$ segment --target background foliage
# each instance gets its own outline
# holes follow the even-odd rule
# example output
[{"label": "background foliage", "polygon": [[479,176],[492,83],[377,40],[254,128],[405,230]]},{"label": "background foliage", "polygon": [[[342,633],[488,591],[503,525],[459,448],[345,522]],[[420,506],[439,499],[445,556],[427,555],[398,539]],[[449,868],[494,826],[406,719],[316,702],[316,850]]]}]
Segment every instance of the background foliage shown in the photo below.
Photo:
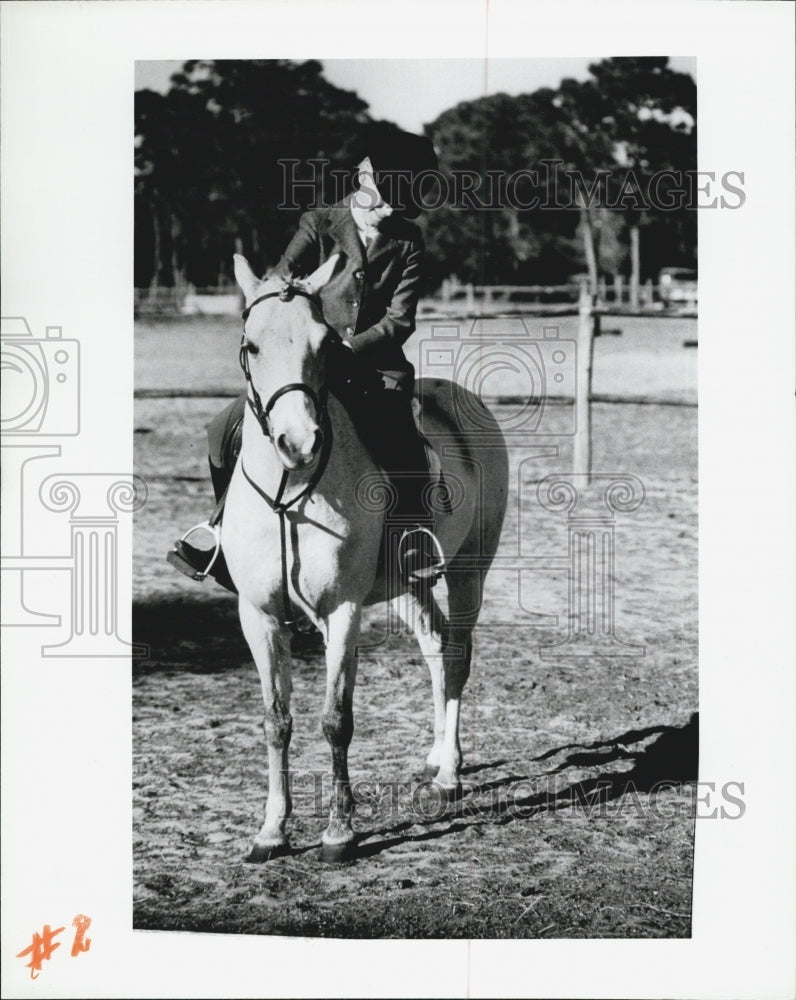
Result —
[{"label": "background foliage", "polygon": [[[443,173],[465,169],[480,177],[482,208],[458,204],[451,184],[449,201],[422,218],[427,242],[429,291],[451,274],[466,282],[518,284],[559,283],[587,270],[590,276],[624,274],[643,280],[667,265],[696,265],[696,213],[688,202],[667,212],[643,204],[644,186],[655,172],[696,170],[696,86],[691,76],[671,70],[666,57],[609,58],[591,66],[588,81],[562,80],[559,86],[516,96],[498,94],[454,106],[424,128],[437,148]],[[365,100],[326,81],[318,61],[189,61],[173,76],[169,92],[137,91],[135,107],[135,286],[221,285],[232,281],[231,254],[237,248],[263,270],[276,261],[295,230],[301,210],[314,200],[311,187],[296,188],[295,207],[282,208],[285,170],[279,160],[297,160],[296,176],[310,177],[310,160],[325,159],[338,168],[349,168],[365,131],[374,124]],[[581,189],[550,191],[553,173],[539,168],[544,161],[560,161],[559,171],[579,171],[587,187],[599,180],[612,208],[591,204]],[[537,170],[538,178],[516,187],[513,206],[504,196],[500,208],[484,196],[495,176]],[[345,175],[316,170],[317,196],[331,202],[345,193]],[[522,208],[534,193],[543,204],[564,201],[563,207]]]}]

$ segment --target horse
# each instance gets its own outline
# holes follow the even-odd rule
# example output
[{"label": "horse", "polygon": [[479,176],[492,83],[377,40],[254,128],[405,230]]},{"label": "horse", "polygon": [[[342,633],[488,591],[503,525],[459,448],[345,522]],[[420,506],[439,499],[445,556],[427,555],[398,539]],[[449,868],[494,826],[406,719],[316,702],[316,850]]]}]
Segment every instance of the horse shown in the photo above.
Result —
[{"label": "horse", "polygon": [[355,804],[350,785],[347,759],[354,728],[352,707],[357,666],[357,645],[363,606],[386,600],[415,633],[431,675],[434,711],[433,741],[424,769],[439,794],[450,800],[460,794],[462,757],[459,735],[460,698],[470,671],[473,630],[481,608],[485,576],[497,548],[506,505],[508,477],[507,450],[496,421],[478,397],[444,380],[421,380],[425,433],[444,442],[441,468],[457,499],[439,519],[436,533],[447,561],[448,613],[444,616],[429,586],[400,585],[389,560],[380,559],[386,508],[373,497],[388,496],[392,485],[362,442],[348,411],[326,385],[325,353],[337,335],[324,321],[317,295],[332,274],[339,255],[333,256],[306,279],[256,278],[244,256],[234,255],[235,277],[245,299],[241,361],[249,383],[240,454],[230,482],[220,536],[228,567],[238,591],[240,623],[259,673],[264,701],[269,778],[264,821],[247,860],[260,863],[290,851],[286,825],[291,812],[288,759],[291,732],[291,630],[288,622],[296,608],[319,629],[325,646],[326,688],[321,728],[331,748],[332,790],[328,825],[322,835],[321,858],[331,863],[355,858],[357,838],[351,823]]}]

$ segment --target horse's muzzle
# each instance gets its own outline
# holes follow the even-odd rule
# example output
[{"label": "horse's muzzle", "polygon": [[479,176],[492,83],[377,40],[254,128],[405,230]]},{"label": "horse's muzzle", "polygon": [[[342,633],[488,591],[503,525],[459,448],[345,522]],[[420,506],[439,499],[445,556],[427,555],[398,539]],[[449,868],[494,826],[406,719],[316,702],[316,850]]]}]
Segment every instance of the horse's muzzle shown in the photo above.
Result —
[{"label": "horse's muzzle", "polygon": [[323,443],[323,435],[320,427],[316,429],[303,440],[299,442],[291,440],[290,436],[284,433],[278,435],[274,442],[275,447],[284,468],[294,471],[310,469],[316,462]]}]

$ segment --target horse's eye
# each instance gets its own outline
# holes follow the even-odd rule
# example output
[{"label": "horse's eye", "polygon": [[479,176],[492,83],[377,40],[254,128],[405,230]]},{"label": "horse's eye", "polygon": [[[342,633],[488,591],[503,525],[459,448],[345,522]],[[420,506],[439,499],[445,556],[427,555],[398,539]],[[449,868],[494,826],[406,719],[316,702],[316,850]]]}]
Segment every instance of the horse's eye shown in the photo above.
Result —
[{"label": "horse's eye", "polygon": [[259,352],[259,347],[254,343],[250,341],[246,341],[243,346],[245,351],[251,356],[256,356]]}]

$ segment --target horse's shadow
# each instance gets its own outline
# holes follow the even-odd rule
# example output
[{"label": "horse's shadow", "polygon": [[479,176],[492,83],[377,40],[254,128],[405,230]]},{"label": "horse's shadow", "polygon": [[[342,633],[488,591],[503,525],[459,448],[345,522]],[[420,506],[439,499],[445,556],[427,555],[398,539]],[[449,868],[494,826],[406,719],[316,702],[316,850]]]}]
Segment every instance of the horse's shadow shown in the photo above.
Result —
[{"label": "horse's shadow", "polygon": [[[437,840],[487,822],[505,824],[529,819],[540,814],[551,813],[576,805],[588,810],[631,794],[645,795],[667,786],[676,787],[696,781],[698,770],[698,713],[694,713],[684,726],[659,726],[629,731],[611,740],[581,746],[552,769],[534,776],[512,774],[478,783],[467,783],[465,797],[418,819],[407,819],[370,832],[357,851],[358,858],[372,857],[399,845]],[[591,777],[552,789],[529,790],[527,786],[550,784],[550,779],[572,767],[580,769],[600,767],[628,759],[633,761],[632,768],[623,771],[605,770]],[[479,800],[486,794],[518,787],[522,784],[528,791],[520,796],[493,795],[484,802]],[[575,750],[576,745],[567,745],[548,752],[535,760],[545,760],[569,750]],[[507,763],[497,762],[469,767],[470,774]],[[640,746],[651,736],[657,737],[651,744]]]},{"label": "horse's shadow", "polygon": [[[147,655],[133,659],[133,673],[180,672],[208,674],[224,672],[232,668],[249,668],[253,658],[241,630],[236,597],[217,589],[198,600],[192,597],[172,596],[135,601],[132,609],[133,643],[146,647]],[[316,663],[323,654],[323,644],[318,632],[293,636],[291,650],[295,667]]]},{"label": "horse's shadow", "polygon": [[200,673],[222,672],[250,661],[251,656],[240,629],[236,599],[233,595],[209,594],[200,600],[181,596],[160,597],[147,601],[135,601],[132,610],[133,642],[147,648],[147,656],[133,659],[133,674],[142,673],[181,671]]}]

